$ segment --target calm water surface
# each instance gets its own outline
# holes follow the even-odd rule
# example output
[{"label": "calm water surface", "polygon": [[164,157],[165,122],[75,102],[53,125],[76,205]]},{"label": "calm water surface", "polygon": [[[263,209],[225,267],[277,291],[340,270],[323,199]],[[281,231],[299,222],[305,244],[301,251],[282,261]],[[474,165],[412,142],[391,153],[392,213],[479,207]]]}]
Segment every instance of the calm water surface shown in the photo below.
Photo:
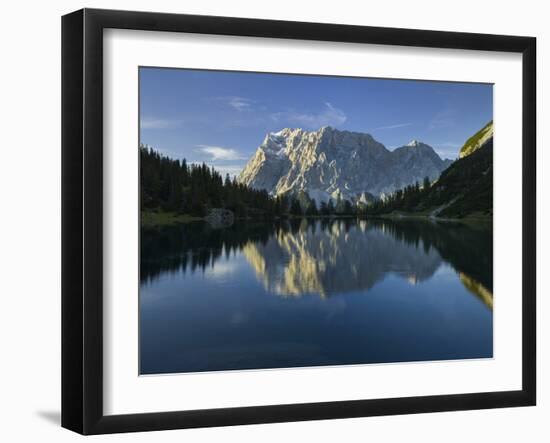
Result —
[{"label": "calm water surface", "polygon": [[404,221],[304,220],[270,223],[238,222],[231,227],[214,228],[204,222],[141,231],[140,330],[140,365],[142,374],[227,370],[476,358],[492,358],[492,305],[492,228],[472,227],[461,224]]}]

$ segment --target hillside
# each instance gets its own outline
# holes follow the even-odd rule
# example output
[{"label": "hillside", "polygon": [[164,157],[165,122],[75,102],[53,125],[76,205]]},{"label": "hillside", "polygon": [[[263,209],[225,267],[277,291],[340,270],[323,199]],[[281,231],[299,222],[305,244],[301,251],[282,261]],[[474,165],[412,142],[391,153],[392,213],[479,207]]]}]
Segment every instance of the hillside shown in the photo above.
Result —
[{"label": "hillside", "polygon": [[437,207],[446,206],[439,211],[437,216],[459,218],[474,214],[487,215],[492,215],[493,191],[493,169],[492,165],[493,155],[493,139],[489,138],[484,144],[471,154],[458,160],[443,172],[439,180],[431,187],[429,192],[423,200],[424,207]]},{"label": "hillside", "polygon": [[493,121],[491,121],[467,140],[461,149],[459,153],[459,158],[463,158],[471,154],[477,150],[484,145],[486,141],[493,137]]},{"label": "hillside", "polygon": [[[378,201],[368,207],[368,213],[372,215],[394,213],[408,213],[435,216],[445,218],[463,218],[469,216],[491,217],[493,209],[493,136],[486,138],[487,130],[481,130],[470,140],[475,139],[468,146],[479,145],[468,154],[460,158],[443,171],[437,181],[430,183],[426,181],[423,186],[410,186],[397,191],[383,200]],[[483,143],[479,144],[479,139],[484,139]]]}]

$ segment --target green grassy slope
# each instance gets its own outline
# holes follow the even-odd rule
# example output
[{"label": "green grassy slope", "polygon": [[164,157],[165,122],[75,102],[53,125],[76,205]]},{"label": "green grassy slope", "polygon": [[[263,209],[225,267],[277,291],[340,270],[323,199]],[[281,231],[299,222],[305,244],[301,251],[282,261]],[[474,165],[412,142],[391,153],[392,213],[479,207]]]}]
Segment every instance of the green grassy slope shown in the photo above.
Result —
[{"label": "green grassy slope", "polygon": [[488,138],[492,137],[493,131],[493,122],[492,120],[467,140],[464,144],[459,153],[459,157],[463,158],[471,154],[481,147]]}]

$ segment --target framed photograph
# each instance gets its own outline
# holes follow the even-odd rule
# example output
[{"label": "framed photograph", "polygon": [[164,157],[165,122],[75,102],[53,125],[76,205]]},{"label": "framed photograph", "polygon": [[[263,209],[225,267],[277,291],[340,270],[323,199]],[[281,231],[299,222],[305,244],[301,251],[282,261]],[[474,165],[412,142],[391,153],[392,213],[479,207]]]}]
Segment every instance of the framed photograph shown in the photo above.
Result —
[{"label": "framed photograph", "polygon": [[62,254],[62,426],[83,434],[93,434],[536,405],[535,289],[536,228],[535,87],[535,38],[250,19],[83,9],[62,19]]}]

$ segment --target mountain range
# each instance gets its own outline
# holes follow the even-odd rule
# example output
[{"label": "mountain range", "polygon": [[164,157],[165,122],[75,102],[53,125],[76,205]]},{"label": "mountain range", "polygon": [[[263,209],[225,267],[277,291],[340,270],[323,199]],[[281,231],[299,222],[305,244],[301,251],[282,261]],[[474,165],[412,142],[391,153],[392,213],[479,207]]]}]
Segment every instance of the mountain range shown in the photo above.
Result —
[{"label": "mountain range", "polygon": [[437,179],[440,175],[453,161],[439,157],[431,146],[416,140],[393,150],[388,149],[369,134],[364,133],[339,130],[326,126],[316,131],[286,128],[278,132],[268,133],[237,179],[241,183],[253,188],[267,191],[274,196],[283,194],[296,195],[305,192],[317,202],[342,199],[365,203],[392,193],[408,185],[423,181],[426,176],[432,181]]},{"label": "mountain range", "polygon": [[493,123],[489,122],[466,141],[459,154],[459,158],[443,171],[437,180],[420,188],[406,189],[398,192],[386,199],[374,202],[369,208],[371,214],[404,213],[429,215],[433,217],[453,218],[478,217],[488,218],[492,217],[493,207]]}]

